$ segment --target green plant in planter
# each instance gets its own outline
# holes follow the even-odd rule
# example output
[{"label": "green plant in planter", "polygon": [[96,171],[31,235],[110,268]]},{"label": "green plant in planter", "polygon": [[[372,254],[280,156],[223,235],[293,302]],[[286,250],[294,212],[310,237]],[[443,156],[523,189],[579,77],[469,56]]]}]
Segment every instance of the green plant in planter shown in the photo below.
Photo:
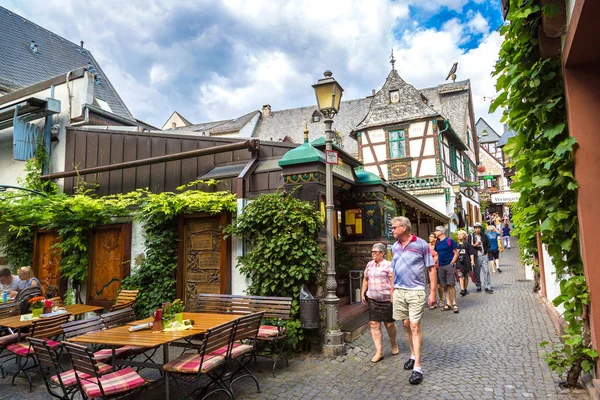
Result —
[{"label": "green plant in planter", "polygon": [[162,304],[163,316],[164,321],[175,321],[177,314],[183,313],[185,306],[183,301],[179,299],[176,299],[172,302],[166,302]]},{"label": "green plant in planter", "polygon": [[317,241],[317,236],[322,226],[320,215],[315,209],[314,204],[300,200],[283,191],[272,194],[263,194],[247,205],[242,215],[225,231],[229,235],[235,235],[246,240],[251,248],[245,255],[239,258],[240,265],[239,270],[249,278],[250,284],[247,290],[248,294],[264,296],[283,296],[293,298],[291,318],[286,324],[289,343],[294,344],[303,339],[304,335],[299,318],[299,297],[301,285],[321,281],[324,260],[324,253]]}]

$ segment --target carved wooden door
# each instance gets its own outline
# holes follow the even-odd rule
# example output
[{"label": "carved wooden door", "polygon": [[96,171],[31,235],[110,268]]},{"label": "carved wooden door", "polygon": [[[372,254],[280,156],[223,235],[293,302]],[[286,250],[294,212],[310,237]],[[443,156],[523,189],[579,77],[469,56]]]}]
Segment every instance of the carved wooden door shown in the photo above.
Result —
[{"label": "carved wooden door", "polygon": [[184,298],[187,309],[193,309],[197,293],[214,293],[223,294],[227,293],[228,284],[227,265],[227,245],[222,236],[221,227],[227,225],[227,216],[224,212],[222,215],[193,217],[185,216],[180,222],[180,237],[183,236],[180,244],[178,276],[178,296]]},{"label": "carved wooden door", "polygon": [[[44,290],[50,294],[63,295],[66,289],[65,282],[61,281],[60,271],[59,271],[61,255],[59,249],[53,246],[60,242],[59,234],[55,231],[37,231],[34,236],[34,241],[33,268],[34,274],[39,280]],[[55,291],[51,290],[54,286]]]},{"label": "carved wooden door", "polygon": [[130,269],[131,233],[131,224],[120,224],[97,227],[93,230],[90,238],[87,295],[88,304],[97,305],[108,307],[114,304],[122,279],[129,275]]}]

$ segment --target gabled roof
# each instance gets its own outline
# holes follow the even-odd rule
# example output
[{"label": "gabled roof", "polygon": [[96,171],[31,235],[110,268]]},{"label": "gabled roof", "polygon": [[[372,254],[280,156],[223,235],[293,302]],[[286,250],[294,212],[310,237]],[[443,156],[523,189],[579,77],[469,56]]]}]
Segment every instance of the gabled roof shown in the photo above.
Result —
[{"label": "gabled roof", "polygon": [[[268,116],[263,116],[258,123],[255,131],[253,137],[268,141],[283,141],[286,136],[294,143],[302,143],[305,124],[307,124],[311,140],[325,135],[325,126],[322,115],[318,122],[313,122],[313,113],[318,110],[316,104],[311,106],[281,110],[277,111],[271,111]],[[367,111],[368,106],[371,100],[370,98],[352,100],[342,100],[338,114],[335,116],[332,128],[342,133],[343,143],[343,147],[345,151],[354,156],[358,153],[358,149],[356,141],[348,136],[348,135],[363,118]]]},{"label": "gabled roof", "polygon": [[507,144],[509,138],[516,136],[517,136],[517,133],[511,129],[506,125],[504,125],[504,132],[502,136],[496,145],[498,147],[502,147]]},{"label": "gabled roof", "polygon": [[467,128],[469,124],[468,118],[469,112],[470,84],[470,80],[466,80],[447,84],[443,84],[430,88],[421,89],[420,91],[428,100],[429,107],[437,112],[449,121],[454,131],[457,133],[458,137],[466,143]]},{"label": "gabled roof", "polygon": [[[362,121],[356,126],[355,130],[359,130],[375,126],[379,126],[422,118],[439,116],[439,113],[424,103],[419,91],[402,79],[394,68],[389,74],[383,87],[376,93],[371,102],[370,108]],[[390,103],[390,92],[398,89],[400,101],[396,103]]]},{"label": "gabled roof", "polygon": [[[501,137],[484,119],[480,117],[476,124],[477,135],[480,143],[494,143],[499,141]],[[485,130],[485,135],[484,133]]]},{"label": "gabled roof", "polygon": [[193,124],[188,126],[175,128],[174,131],[206,132],[208,134],[218,134],[238,131],[244,127],[254,117],[260,112],[256,110],[241,116],[233,119],[208,122],[197,124]]},{"label": "gabled roof", "polygon": [[[135,123],[135,119],[126,106],[91,53],[86,49],[59,36],[0,6],[0,91],[10,92],[24,88],[60,75],[66,75],[70,71],[90,64],[97,73],[100,83],[94,86],[94,96],[108,104],[113,113]],[[30,47],[32,39],[37,47],[37,54],[33,53]]]}]

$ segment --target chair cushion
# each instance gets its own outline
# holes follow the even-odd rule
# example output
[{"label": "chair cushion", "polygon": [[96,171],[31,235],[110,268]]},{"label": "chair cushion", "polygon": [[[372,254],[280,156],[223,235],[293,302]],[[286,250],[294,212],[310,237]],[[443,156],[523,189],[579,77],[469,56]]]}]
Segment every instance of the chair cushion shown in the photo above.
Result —
[{"label": "chair cushion", "polygon": [[[72,369],[67,371],[60,374],[62,381],[65,386],[71,386],[77,384],[77,379],[75,375],[75,371]],[[112,365],[99,362],[97,364],[99,371],[100,375],[103,375],[112,370]],[[53,383],[60,384],[57,374],[49,378]],[[88,379],[92,377],[85,373],[80,373],[79,376],[82,379]]]},{"label": "chair cushion", "polygon": [[[121,370],[102,376],[99,380],[106,396],[130,391],[145,384],[144,379],[134,371],[130,366]],[[89,398],[94,398],[102,396],[98,382],[88,381],[85,380],[81,382],[84,391]]]},{"label": "chair cushion", "polygon": [[[237,358],[245,354],[249,353],[253,351],[254,347],[250,345],[239,343],[234,343],[232,349],[231,354],[231,358]],[[210,353],[212,355],[225,356],[227,351],[227,346],[224,346]]]},{"label": "chair cushion", "polygon": [[[202,358],[200,354],[184,354],[163,366],[163,370],[168,372],[185,373],[198,373],[198,372]],[[201,372],[204,373],[208,372],[225,362],[225,357],[216,355],[207,354],[203,359]]]},{"label": "chair cushion", "polygon": [[[33,349],[28,342],[17,342],[7,346],[6,349],[18,356],[28,356],[33,353]],[[55,348],[61,345],[60,342],[55,341],[48,339],[43,339],[47,343],[50,348]]]},{"label": "chair cushion", "polygon": [[[272,337],[277,336],[280,332],[278,326],[262,325],[259,328],[258,337]],[[285,327],[281,327],[281,333],[285,333]]]},{"label": "chair cushion", "polygon": [[[94,352],[93,355],[96,360],[105,362],[111,360],[112,356],[112,349],[104,349]],[[125,346],[115,349],[115,355],[117,358],[121,358],[127,355],[130,351],[129,346]]]}]

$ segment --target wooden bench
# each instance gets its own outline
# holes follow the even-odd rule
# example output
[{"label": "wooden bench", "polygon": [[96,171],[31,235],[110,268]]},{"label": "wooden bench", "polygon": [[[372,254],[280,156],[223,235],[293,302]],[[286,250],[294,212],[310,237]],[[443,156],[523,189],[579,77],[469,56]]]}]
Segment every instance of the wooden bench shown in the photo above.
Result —
[{"label": "wooden bench", "polygon": [[258,342],[266,342],[271,343],[276,350],[272,352],[264,352],[260,355],[272,358],[274,360],[272,372],[274,377],[277,363],[280,357],[285,358],[287,367],[289,364],[288,360],[284,353],[285,341],[287,334],[282,322],[290,319],[292,303],[292,298],[288,297],[255,296],[245,295],[206,294],[199,294],[196,299],[196,303],[192,306],[194,312],[215,313],[230,313],[244,315],[260,312],[264,312],[264,318],[277,320],[276,325],[260,325],[259,332],[257,338]]}]

